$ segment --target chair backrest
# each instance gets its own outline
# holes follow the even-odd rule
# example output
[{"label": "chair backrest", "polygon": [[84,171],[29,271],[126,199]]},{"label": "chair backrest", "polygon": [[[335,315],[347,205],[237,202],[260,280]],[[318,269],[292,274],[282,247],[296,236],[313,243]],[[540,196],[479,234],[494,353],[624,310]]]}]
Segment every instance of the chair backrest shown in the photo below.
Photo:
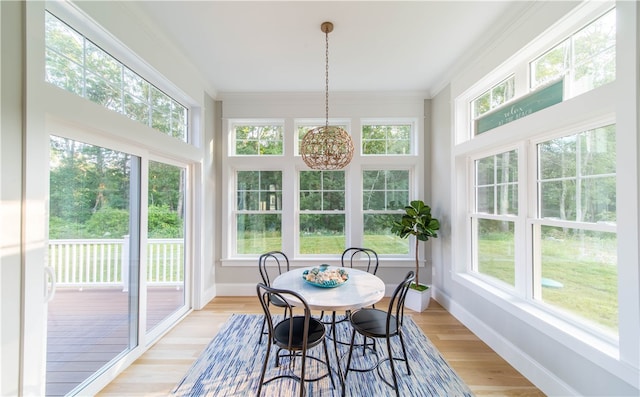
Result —
[{"label": "chair backrest", "polygon": [[259,258],[259,268],[260,274],[265,285],[270,286],[269,267],[273,268],[273,273],[276,277],[284,272],[288,272],[290,268],[288,257],[283,252],[279,251],[271,251],[261,255]]},{"label": "chair backrest", "polygon": [[[302,296],[293,291],[273,288],[263,283],[257,283],[256,290],[261,305],[267,320],[269,337],[270,343],[274,338],[274,319],[271,313],[270,306],[271,299],[275,296],[284,302],[285,308],[284,318],[292,318],[294,307],[304,309],[304,313],[303,342],[302,346],[306,349],[309,326],[309,322],[311,317],[311,312],[307,303]],[[289,339],[289,343],[295,339],[293,336],[295,322],[290,320]],[[292,346],[288,345],[288,349],[291,350]],[[293,300],[294,304],[289,303]]]},{"label": "chair backrest", "polygon": [[390,321],[393,315],[395,316],[398,330],[402,326],[404,313],[404,305],[407,293],[411,283],[415,280],[415,275],[414,271],[409,271],[402,282],[395,289],[390,299],[387,315],[387,321],[386,325],[388,333],[390,328]]},{"label": "chair backrest", "polygon": [[354,259],[366,259],[366,271],[375,275],[377,271],[379,263],[379,259],[377,253],[373,249],[367,248],[351,247],[344,250],[341,257],[341,261],[342,267],[350,266],[349,267],[353,268],[354,263]]}]

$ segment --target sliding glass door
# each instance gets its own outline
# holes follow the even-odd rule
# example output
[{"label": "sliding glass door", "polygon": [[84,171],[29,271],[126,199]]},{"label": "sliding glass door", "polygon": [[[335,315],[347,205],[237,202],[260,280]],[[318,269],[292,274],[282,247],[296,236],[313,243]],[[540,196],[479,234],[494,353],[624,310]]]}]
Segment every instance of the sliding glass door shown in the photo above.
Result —
[{"label": "sliding glass door", "polygon": [[147,218],[146,291],[147,304],[146,331],[150,332],[163,321],[185,305],[185,236],[184,229],[186,168],[155,161],[149,161],[148,176],[148,213]]},{"label": "sliding glass door", "polygon": [[69,394],[98,373],[111,362],[138,345],[139,258],[140,180],[140,158],[126,153],[55,136],[50,136],[50,187],[48,264],[55,280],[55,290],[48,304],[47,325],[46,396],[57,396]]},{"label": "sliding glass door", "polygon": [[46,356],[46,396],[81,395],[94,380],[118,366],[133,350],[147,345],[188,310],[185,258],[185,218],[187,167],[160,161],[65,137],[50,135],[50,155],[48,269],[53,283],[46,312],[47,335]]}]

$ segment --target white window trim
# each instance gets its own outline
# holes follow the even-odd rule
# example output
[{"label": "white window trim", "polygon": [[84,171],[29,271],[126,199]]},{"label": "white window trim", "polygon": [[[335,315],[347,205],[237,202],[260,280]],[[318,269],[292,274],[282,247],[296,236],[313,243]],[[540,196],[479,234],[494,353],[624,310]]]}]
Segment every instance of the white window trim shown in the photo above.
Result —
[{"label": "white window trim", "polygon": [[[327,263],[339,265],[340,261],[339,255],[321,255],[299,254],[298,219],[298,171],[309,169],[304,163],[294,147],[297,143],[297,126],[312,125],[324,125],[326,120],[306,118],[259,118],[253,119],[245,118],[222,118],[221,148],[225,151],[222,155],[222,204],[223,230],[229,231],[222,236],[222,247],[220,259],[222,266],[255,266],[256,255],[236,255],[234,244],[236,238],[235,221],[235,172],[239,170],[281,170],[283,179],[282,194],[282,207],[295,209],[282,211],[282,249],[289,257],[291,266],[307,266],[310,259],[321,259]],[[415,153],[411,155],[392,155],[361,156],[359,150],[355,151],[351,163],[344,169],[346,182],[345,203],[346,222],[345,226],[346,246],[355,246],[362,243],[361,237],[353,230],[362,230],[362,221],[361,172],[366,169],[410,169],[410,200],[422,198],[424,175],[422,170],[424,162],[424,140],[422,132],[417,130],[422,125],[417,117],[362,118],[331,118],[328,123],[345,126],[352,136],[355,145],[359,145],[361,133],[360,129],[364,122],[374,120],[386,124],[392,124],[400,122],[412,124],[412,142]],[[273,123],[278,120],[284,124],[284,141],[285,151],[283,156],[232,156],[234,142],[233,131],[234,125],[249,124]],[[411,252],[407,256],[389,255],[379,255],[389,260],[379,266],[402,267],[415,258]],[[349,186],[357,186],[357,190],[349,189]]]}]

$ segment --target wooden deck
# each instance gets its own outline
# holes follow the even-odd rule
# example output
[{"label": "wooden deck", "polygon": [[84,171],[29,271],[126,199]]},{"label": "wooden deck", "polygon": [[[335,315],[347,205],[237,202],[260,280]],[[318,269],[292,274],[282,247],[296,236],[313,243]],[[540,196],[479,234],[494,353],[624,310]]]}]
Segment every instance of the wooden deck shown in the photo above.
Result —
[{"label": "wooden deck", "polygon": [[[58,289],[48,308],[46,396],[64,396],[111,360],[130,347],[129,336],[129,294],[121,289],[115,288],[73,289]],[[184,290],[173,287],[150,287],[148,291],[148,310],[147,329],[151,329],[167,316],[182,306],[184,301]]]}]

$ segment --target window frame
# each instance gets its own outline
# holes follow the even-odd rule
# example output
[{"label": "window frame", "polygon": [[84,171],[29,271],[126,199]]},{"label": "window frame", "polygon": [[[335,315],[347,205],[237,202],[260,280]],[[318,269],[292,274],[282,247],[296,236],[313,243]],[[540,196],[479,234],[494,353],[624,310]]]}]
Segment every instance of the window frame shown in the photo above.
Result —
[{"label": "window frame", "polygon": [[[255,255],[235,255],[235,222],[232,214],[235,191],[234,180],[231,175],[239,170],[281,170],[283,178],[282,195],[282,250],[287,253],[293,267],[296,263],[307,264],[310,258],[322,259],[328,263],[339,263],[339,255],[329,254],[301,254],[299,233],[300,227],[299,212],[299,172],[310,170],[303,161],[297,149],[299,135],[298,128],[306,126],[324,125],[325,120],[305,118],[285,117],[263,118],[229,117],[223,119],[222,147],[226,149],[222,154],[222,168],[229,171],[223,173],[222,180],[223,191],[222,214],[226,220],[221,227],[231,231],[222,237],[222,249],[221,260],[222,266],[253,266]],[[362,195],[361,191],[363,170],[389,168],[410,170],[410,200],[420,198],[423,192],[421,180],[425,174],[422,170],[424,162],[422,136],[417,129],[422,127],[420,118],[398,117],[375,118],[376,122],[382,122],[393,125],[400,122],[412,124],[412,144],[416,151],[410,155],[387,155],[363,156],[357,150],[350,164],[344,168],[345,176],[345,246],[358,246],[362,244],[361,231],[363,227]],[[242,123],[271,123],[275,120],[280,120],[284,124],[285,152],[283,156],[233,156],[233,126]],[[330,119],[328,124],[345,126],[347,131],[353,129],[350,133],[355,145],[359,144],[361,133],[361,125],[374,119],[353,117],[349,118]],[[406,255],[387,255],[387,259],[393,260],[391,266],[404,266],[415,257],[411,251]]]},{"label": "window frame", "polygon": [[[534,227],[537,222],[537,172],[536,144],[554,137],[570,135],[615,123],[616,82],[610,82],[543,110],[526,116],[525,120],[518,120],[495,128],[479,135],[474,135],[471,120],[470,102],[512,72],[522,79],[526,74],[529,61],[545,52],[561,39],[565,39],[568,33],[578,30],[615,6],[611,3],[590,3],[579,6],[519,52],[465,90],[462,86],[453,92],[454,133],[452,150],[454,174],[459,182],[454,185],[454,213],[458,214],[452,221],[453,260],[454,266],[451,278],[517,316],[522,316],[524,312],[531,315],[531,322],[541,329],[560,335],[572,344],[576,335],[580,335],[579,343],[589,343],[589,349],[595,349],[606,354],[619,354],[619,338],[590,325],[583,319],[563,314],[534,299],[534,283],[539,274],[533,261],[536,252],[534,246]],[[473,273],[471,267],[474,255],[471,216],[474,200],[473,193],[474,179],[473,159],[504,149],[510,145],[522,147],[519,163],[519,204],[521,208],[517,217],[516,231],[522,238],[516,236],[516,281],[515,290]],[[516,100],[522,86],[516,83]]]}]

